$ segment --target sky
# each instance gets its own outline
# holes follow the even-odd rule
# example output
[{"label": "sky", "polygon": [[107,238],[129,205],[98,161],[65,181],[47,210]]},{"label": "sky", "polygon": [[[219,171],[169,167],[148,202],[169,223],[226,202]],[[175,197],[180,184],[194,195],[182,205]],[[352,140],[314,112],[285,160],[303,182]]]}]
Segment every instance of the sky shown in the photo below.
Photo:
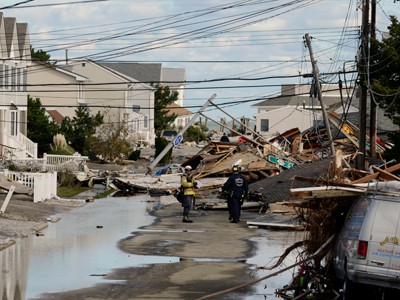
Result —
[{"label": "sky", "polygon": [[[245,117],[253,118],[257,110],[251,106],[267,98],[279,95],[282,84],[293,84],[310,83],[310,78],[304,75],[312,72],[309,51],[304,42],[305,33],[311,37],[312,48],[323,83],[338,83],[338,71],[354,71],[355,60],[360,41],[361,1],[344,0],[124,0],[1,0],[0,9],[6,17],[16,17],[18,23],[28,23],[31,43],[34,48],[46,51],[60,65],[64,63],[67,49],[69,59],[85,57],[97,61],[108,61],[154,63],[161,63],[164,68],[185,68],[186,76],[185,107],[195,112],[215,93],[215,103],[235,118]],[[377,7],[377,35],[387,30],[390,15],[400,16],[400,1],[390,0],[379,0]],[[215,121],[227,115],[214,108],[208,108],[206,114]],[[350,81],[353,75],[346,75]]]}]

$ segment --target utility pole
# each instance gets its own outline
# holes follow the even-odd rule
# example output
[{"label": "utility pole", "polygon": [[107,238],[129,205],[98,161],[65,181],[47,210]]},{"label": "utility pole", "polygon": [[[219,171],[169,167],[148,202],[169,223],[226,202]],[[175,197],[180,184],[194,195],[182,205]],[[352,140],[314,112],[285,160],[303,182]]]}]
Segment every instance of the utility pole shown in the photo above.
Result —
[{"label": "utility pole", "polygon": [[308,33],[305,36],[306,43],[309,50],[310,58],[312,66],[314,79],[317,89],[318,96],[318,100],[320,101],[323,117],[325,126],[327,133],[331,151],[331,155],[334,156],[335,154],[335,148],[333,142],[330,126],[329,120],[327,116],[325,104],[323,100],[322,99],[322,94],[319,76],[319,72],[314,57],[311,45],[311,39]]},{"label": "utility pole", "polygon": [[366,83],[368,63],[368,47],[369,29],[368,31],[369,23],[369,0],[362,0],[362,29],[361,33],[362,37],[362,44],[361,42],[359,69],[360,76],[361,96],[359,108],[359,149],[360,153],[358,157],[357,164],[358,169],[365,170],[366,148],[366,114],[367,110],[366,106],[367,102],[367,92],[368,92]]},{"label": "utility pole", "polygon": [[[376,137],[377,129],[376,104],[374,100],[373,95],[370,95],[370,144],[371,156],[376,159]],[[376,0],[372,0],[371,3],[371,39],[376,39]],[[372,84],[374,77],[371,73],[369,76],[369,80]]]}]

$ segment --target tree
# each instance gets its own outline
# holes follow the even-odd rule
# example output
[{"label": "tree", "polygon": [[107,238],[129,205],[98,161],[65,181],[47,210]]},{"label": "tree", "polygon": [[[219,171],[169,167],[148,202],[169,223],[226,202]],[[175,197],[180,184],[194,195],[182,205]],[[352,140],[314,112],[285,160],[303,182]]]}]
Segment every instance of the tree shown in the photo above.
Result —
[{"label": "tree", "polygon": [[[400,49],[400,24],[395,16],[391,16],[391,25],[388,27],[389,33],[388,37],[383,38],[381,42],[375,39],[371,40],[371,61],[370,76],[372,76],[373,80],[371,84],[371,96],[393,121],[393,123],[400,126],[400,52],[397,50]],[[390,159],[395,158],[398,162],[400,159],[400,132],[393,132],[388,135],[390,140],[396,145],[393,148],[385,152],[385,157]]]},{"label": "tree", "polygon": [[171,104],[178,99],[179,93],[175,91],[171,91],[169,87],[161,85],[156,85],[155,99],[154,110],[154,126],[156,134],[160,134],[162,130],[167,129],[170,125],[170,124],[174,122],[177,116],[176,114],[172,113],[172,115],[168,115],[169,111],[166,107]]},{"label": "tree", "polygon": [[51,56],[46,52],[42,50],[35,50],[31,44],[30,48],[31,56],[33,59],[36,59],[43,62],[49,62]]},{"label": "tree", "polygon": [[132,150],[128,142],[126,141],[129,135],[129,130],[127,124],[124,122],[108,122],[98,127],[96,134],[86,139],[86,145],[88,149],[92,154],[101,159],[108,162],[119,162],[123,160],[128,158]]},{"label": "tree", "polygon": [[51,150],[50,146],[53,140],[53,136],[58,133],[59,129],[57,123],[56,123],[48,118],[50,117],[46,115],[46,110],[42,106],[41,102],[39,98],[33,99],[28,95],[27,120],[27,137],[34,142],[38,144],[38,150],[39,154],[47,153]]},{"label": "tree", "polygon": [[95,134],[97,127],[103,124],[103,116],[99,111],[95,116],[91,116],[86,108],[80,106],[75,110],[75,114],[76,114],[73,118],[65,117],[61,125],[61,131],[64,135],[71,146],[82,155],[89,154],[85,146],[86,144],[85,142],[87,138]]}]

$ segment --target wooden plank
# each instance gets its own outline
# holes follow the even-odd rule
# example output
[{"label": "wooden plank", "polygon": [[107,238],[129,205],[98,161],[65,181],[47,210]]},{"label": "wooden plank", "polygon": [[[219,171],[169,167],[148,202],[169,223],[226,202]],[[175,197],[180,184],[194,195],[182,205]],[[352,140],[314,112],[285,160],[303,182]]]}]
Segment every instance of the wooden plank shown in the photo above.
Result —
[{"label": "wooden plank", "polygon": [[0,210],[0,213],[4,213],[7,207],[13,193],[15,188],[16,187],[12,185],[9,190],[5,199]]},{"label": "wooden plank", "polygon": [[251,177],[249,178],[252,178],[254,180],[258,180],[259,176],[256,174],[252,172],[247,172],[245,173]]},{"label": "wooden plank", "polygon": [[334,186],[325,186],[321,187],[300,188],[290,189],[290,195],[293,197],[304,197],[323,198],[342,197],[355,196],[360,194],[364,194],[366,190],[365,188],[354,188]]},{"label": "wooden plank", "polygon": [[[352,184],[365,183],[374,179],[378,178],[379,174],[380,173],[374,173],[372,174],[367,176],[363,178],[361,178],[355,181],[351,182]],[[387,168],[383,170],[379,168],[375,167],[375,168],[380,171],[378,172],[383,171],[388,172],[390,173],[396,171],[400,169],[400,163],[388,168]]]},{"label": "wooden plank", "polygon": [[261,170],[259,170],[259,173],[265,177],[268,178],[271,176],[265,172]]},{"label": "wooden plank", "polygon": [[353,184],[365,183],[377,178],[378,178],[379,174],[380,173],[373,173],[373,174],[366,176],[357,180],[350,182]]},{"label": "wooden plank", "polygon": [[17,194],[25,194],[30,196],[33,194],[33,190],[29,187],[22,184],[18,182],[10,180],[9,178],[2,174],[0,174],[0,189],[9,190],[10,190],[11,186],[14,186],[14,193]]},{"label": "wooden plank", "polygon": [[387,180],[393,180],[400,181],[400,178],[391,173],[384,170],[380,170],[380,169],[374,166],[372,166],[373,169],[379,172],[379,178],[381,178]]}]

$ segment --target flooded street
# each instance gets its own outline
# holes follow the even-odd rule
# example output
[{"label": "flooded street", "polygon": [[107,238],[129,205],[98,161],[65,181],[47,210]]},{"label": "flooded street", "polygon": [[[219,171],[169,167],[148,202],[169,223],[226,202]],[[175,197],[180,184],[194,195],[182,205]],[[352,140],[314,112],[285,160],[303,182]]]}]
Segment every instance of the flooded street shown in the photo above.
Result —
[{"label": "flooded street", "polygon": [[[109,198],[101,199],[69,212],[65,215],[59,215],[61,220],[55,223],[51,223],[42,231],[43,235],[29,237],[21,240],[15,245],[0,252],[2,293],[9,295],[8,299],[35,299],[43,293],[50,293],[68,291],[92,286],[97,283],[110,281],[102,278],[116,268],[137,267],[142,265],[160,263],[175,263],[180,261],[180,257],[134,255],[121,251],[117,246],[118,241],[129,236],[140,227],[151,224],[155,219],[148,212],[161,203],[155,200],[168,201],[167,197],[154,198],[144,195],[134,197],[124,198]],[[265,236],[251,239],[258,246],[257,254],[245,262],[256,266],[271,265],[287,246],[292,244],[300,235],[293,232],[269,232],[264,230]],[[248,296],[246,300],[262,299],[266,296],[273,296],[274,291],[290,281],[291,274],[287,272],[256,285],[256,293]],[[253,273],[255,279],[275,271],[257,271]],[[294,262],[289,257],[286,261],[286,266]]]}]

